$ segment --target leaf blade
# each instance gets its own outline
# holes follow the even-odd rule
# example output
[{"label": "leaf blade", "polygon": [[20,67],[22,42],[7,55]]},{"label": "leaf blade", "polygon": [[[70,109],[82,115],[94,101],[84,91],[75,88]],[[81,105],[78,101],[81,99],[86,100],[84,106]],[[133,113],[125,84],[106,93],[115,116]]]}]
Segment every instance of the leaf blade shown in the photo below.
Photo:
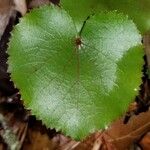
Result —
[{"label": "leaf blade", "polygon": [[[61,130],[66,134],[76,139],[84,138],[88,134],[106,126],[119,115],[124,112],[128,105],[128,104],[137,93],[133,88],[138,88],[141,81],[141,69],[143,64],[141,47],[140,36],[134,24],[121,14],[115,12],[104,14],[100,14],[90,19],[87,22],[81,34],[81,45],[76,43],[78,36],[78,34],[71,18],[64,10],[54,6],[46,6],[36,9],[26,16],[15,29],[11,40],[8,52],[10,56],[9,59],[9,69],[11,73],[11,77],[20,90],[21,94],[27,108],[31,109],[33,114],[43,121],[47,126]],[[107,24],[112,30],[116,27],[114,31],[116,33],[113,37],[112,41],[108,43],[109,36],[107,36],[103,39],[96,38],[96,36],[101,34],[105,35],[109,31],[105,27]],[[117,95],[115,85],[114,83],[110,89],[110,87],[109,81],[118,79],[121,89]],[[125,29],[123,39],[119,40],[120,36],[117,34],[122,28]],[[107,71],[115,76],[115,79],[109,79],[110,76],[107,76]],[[118,71],[116,75],[116,71],[121,65],[125,74]],[[127,94],[126,99],[120,102],[119,100],[125,93]],[[132,91],[128,91],[123,83],[123,82],[127,83]],[[117,46],[111,48],[113,40],[117,39],[115,43]],[[104,57],[104,50],[110,54],[109,57]],[[132,82],[127,79],[131,72],[133,75],[131,78]],[[128,65],[132,65],[132,70],[127,70]],[[130,42],[123,43],[130,38]],[[122,52],[122,44],[125,44]],[[116,54],[116,48],[118,51],[119,55]],[[118,44],[118,39],[120,43],[120,47]],[[94,38],[97,42],[92,41]],[[44,16],[48,15],[48,19]],[[127,57],[123,55],[127,53]],[[112,60],[115,62],[112,65]],[[106,75],[107,78],[102,78]],[[107,21],[109,18],[109,25]],[[130,60],[133,58],[134,62]],[[121,22],[118,25],[116,23]],[[133,80],[135,77],[137,80]],[[107,83],[109,86],[105,86]]]},{"label": "leaf blade", "polygon": [[119,12],[121,12],[130,17],[136,24],[141,33],[144,34],[150,30],[150,9],[150,4],[149,0],[144,0],[146,1],[140,0],[121,0],[123,1],[117,0],[116,1],[110,0],[87,0],[75,0],[71,1],[67,0],[61,0],[60,2],[64,9],[66,9],[71,16],[73,17],[78,30],[82,27],[82,22],[86,20],[87,17],[93,14],[98,13],[104,11],[112,11],[116,10]]}]

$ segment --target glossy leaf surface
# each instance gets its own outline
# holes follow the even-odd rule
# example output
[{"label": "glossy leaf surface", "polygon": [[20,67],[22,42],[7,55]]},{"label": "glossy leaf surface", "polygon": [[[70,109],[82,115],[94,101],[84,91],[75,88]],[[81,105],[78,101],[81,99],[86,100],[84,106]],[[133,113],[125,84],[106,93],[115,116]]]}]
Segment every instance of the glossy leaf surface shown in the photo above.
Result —
[{"label": "glossy leaf surface", "polygon": [[134,98],[138,91],[141,82],[143,59],[143,52],[141,44],[141,38],[135,25],[125,15],[115,13],[117,12],[102,13],[92,16],[84,25],[80,34],[78,33],[71,17],[63,9],[53,6],[46,6],[34,10],[25,16],[15,28],[12,34],[8,52],[10,56],[8,61],[9,65],[9,70],[11,73],[11,77],[16,85],[20,90],[25,106],[29,109],[31,109],[33,114],[43,121],[48,127],[55,128],[76,139],[81,139],[88,135],[89,133],[106,127],[115,119],[127,110],[128,105]]},{"label": "glossy leaf surface", "polygon": [[138,27],[142,34],[146,32],[150,31],[150,1],[148,0],[61,0],[61,4],[70,14],[74,19],[77,27],[78,29],[82,26],[82,22],[90,15],[94,13],[100,12],[106,10],[104,11],[116,10],[119,12],[121,12],[130,17]]}]

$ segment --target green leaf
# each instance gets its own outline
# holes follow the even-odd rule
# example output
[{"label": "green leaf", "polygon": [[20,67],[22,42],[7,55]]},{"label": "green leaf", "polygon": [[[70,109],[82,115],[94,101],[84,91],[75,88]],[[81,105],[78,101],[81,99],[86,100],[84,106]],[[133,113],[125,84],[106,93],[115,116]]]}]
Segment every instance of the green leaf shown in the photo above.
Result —
[{"label": "green leaf", "polygon": [[73,1],[67,0],[61,0],[61,4],[70,14],[74,19],[77,26],[77,28],[81,26],[82,26],[82,21],[84,20],[90,15],[96,12],[100,12],[104,10],[118,10],[118,11],[128,15],[136,24],[141,32],[142,33],[146,33],[144,32],[150,31],[150,1],[148,0],[71,0]]},{"label": "green leaf", "polygon": [[46,6],[34,10],[28,14],[21,20],[20,24],[16,26],[12,34],[8,52],[10,56],[8,61],[9,63],[9,70],[11,73],[11,77],[20,91],[26,107],[32,110],[32,113],[44,122],[48,127],[55,128],[76,139],[82,139],[90,133],[100,129],[104,128],[126,111],[129,104],[134,98],[138,91],[141,82],[143,58],[142,60],[143,52],[141,42],[141,37],[132,21],[128,20],[126,16],[115,12],[103,13],[92,16],[84,25],[80,33],[77,32],[72,19],[65,11],[60,8],[53,6]]},{"label": "green leaf", "polygon": [[66,9],[71,16],[72,16],[75,23],[78,31],[80,30],[82,26],[84,21],[86,20],[88,16],[96,12],[97,11],[102,10],[100,11],[105,10],[106,10],[105,6],[102,5],[99,1],[100,0],[72,0],[74,1],[66,0],[60,0],[61,5]]}]

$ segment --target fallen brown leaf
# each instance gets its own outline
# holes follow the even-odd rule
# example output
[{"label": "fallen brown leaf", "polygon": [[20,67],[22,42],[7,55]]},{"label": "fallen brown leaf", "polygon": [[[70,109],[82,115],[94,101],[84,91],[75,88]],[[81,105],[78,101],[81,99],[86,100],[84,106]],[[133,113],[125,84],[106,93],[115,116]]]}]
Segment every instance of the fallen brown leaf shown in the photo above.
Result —
[{"label": "fallen brown leaf", "polygon": [[53,144],[47,135],[48,134],[43,134],[39,131],[35,131],[30,129],[28,131],[26,140],[24,142],[23,150],[49,150],[53,149]]},{"label": "fallen brown leaf", "polygon": [[104,132],[112,138],[112,139],[108,141],[112,143],[118,148],[116,149],[120,150],[127,149],[133,142],[137,142],[143,135],[149,131],[150,131],[150,111],[148,111],[132,117],[127,124],[123,124],[123,118],[113,123],[108,130],[107,130]]},{"label": "fallen brown leaf", "polygon": [[[141,114],[137,116],[133,116],[128,123],[129,124],[123,124],[123,118],[116,121],[105,131],[103,131],[97,132],[88,137],[83,141],[81,142],[77,142],[70,139],[62,135],[57,135],[51,139],[52,145],[55,145],[54,148],[49,149],[52,150],[56,149],[61,150],[95,150],[104,149],[108,150],[108,146],[110,150],[124,150],[129,149],[132,144],[133,143],[138,141],[142,136],[144,134],[149,131],[150,131],[150,111],[146,112]],[[105,142],[102,140],[105,139]]]},{"label": "fallen brown leaf", "polygon": [[41,6],[42,5],[50,4],[50,0],[32,0],[28,1],[28,8],[30,9]]},{"label": "fallen brown leaf", "polygon": [[10,0],[0,0],[0,38],[1,40],[1,36],[2,36],[7,25],[9,21],[10,17],[15,15],[15,13],[12,8],[13,2]]},{"label": "fallen brown leaf", "polygon": [[[2,138],[3,137],[3,133],[5,133],[5,130],[9,130],[13,136],[16,136],[17,143],[19,140],[19,147],[21,147],[24,141],[26,135],[28,124],[23,118],[25,114],[21,112],[23,111],[18,109],[17,108],[14,104],[14,106],[13,106],[5,104],[1,104],[0,107],[0,114],[2,114],[5,118],[5,122],[6,126],[4,128],[3,125],[0,129],[1,133]],[[7,139],[6,137],[6,141],[5,141],[2,141],[6,143],[5,144],[9,144],[6,142],[10,142],[8,141],[7,140],[9,140],[9,136]],[[3,143],[0,143],[0,147],[4,147]],[[19,114],[22,114],[22,117],[20,118]],[[16,109],[14,108],[16,107]]]},{"label": "fallen brown leaf", "polygon": [[143,150],[150,150],[150,132],[148,132],[141,140],[139,143]]},{"label": "fallen brown leaf", "polygon": [[14,5],[15,5],[14,9],[21,13],[22,17],[23,16],[26,14],[27,10],[26,0],[14,0]]},{"label": "fallen brown leaf", "polygon": [[2,35],[3,35],[4,31],[5,30],[10,18],[13,17],[17,16],[16,15],[16,11],[19,11],[23,16],[26,13],[27,9],[26,5],[26,1],[24,0],[0,0],[0,40]]}]

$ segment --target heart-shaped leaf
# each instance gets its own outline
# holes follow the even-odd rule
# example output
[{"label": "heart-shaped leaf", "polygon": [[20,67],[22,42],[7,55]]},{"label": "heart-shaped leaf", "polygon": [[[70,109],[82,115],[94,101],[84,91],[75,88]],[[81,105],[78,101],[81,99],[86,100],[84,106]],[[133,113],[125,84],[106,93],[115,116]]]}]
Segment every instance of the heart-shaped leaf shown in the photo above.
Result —
[{"label": "heart-shaped leaf", "polygon": [[100,12],[104,10],[117,10],[126,14],[131,18],[133,19],[133,20],[137,25],[139,30],[143,33],[150,31],[150,0],[70,0],[60,0],[61,4],[70,14],[74,19],[77,27],[78,27],[82,26],[82,22],[90,15],[96,12]]},{"label": "heart-shaped leaf", "polygon": [[72,19],[65,11],[60,8],[53,6],[44,6],[29,13],[21,20],[20,24],[16,26],[12,34],[8,52],[10,56],[8,61],[12,79],[20,90],[24,103],[27,108],[31,109],[33,114],[43,121],[48,127],[53,127],[76,139],[80,139],[84,137],[89,133],[107,126],[116,118],[126,111],[128,105],[134,98],[138,91],[141,82],[143,58],[142,60],[143,53],[141,45],[141,38],[133,22],[123,15],[115,12],[103,13],[92,16],[84,25],[80,33],[77,32]]}]

